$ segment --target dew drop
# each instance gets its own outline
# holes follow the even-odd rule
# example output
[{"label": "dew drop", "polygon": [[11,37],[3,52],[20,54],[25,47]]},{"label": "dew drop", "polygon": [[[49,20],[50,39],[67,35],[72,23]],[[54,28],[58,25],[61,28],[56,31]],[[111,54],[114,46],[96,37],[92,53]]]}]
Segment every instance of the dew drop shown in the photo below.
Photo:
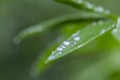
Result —
[{"label": "dew drop", "polygon": [[57,48],[58,51],[62,51],[63,49],[59,47],[60,48]]},{"label": "dew drop", "polygon": [[94,6],[90,3],[88,2],[84,3],[86,4],[87,8],[92,9],[93,7]]},{"label": "dew drop", "polygon": [[62,54],[62,52],[58,52],[58,54]]},{"label": "dew drop", "polygon": [[74,42],[74,46],[75,45],[78,43]]},{"label": "dew drop", "polygon": [[104,12],[104,11],[103,7],[97,7],[93,9],[97,12]]},{"label": "dew drop", "polygon": [[56,57],[53,55],[52,55],[48,58],[48,60],[52,60]]},{"label": "dew drop", "polygon": [[70,43],[71,42],[65,41],[62,43],[66,46],[68,46]]},{"label": "dew drop", "polygon": [[83,0],[72,0],[80,4],[83,3]]},{"label": "dew drop", "polygon": [[74,37],[74,40],[79,41],[80,39],[80,37],[76,37],[78,36]]},{"label": "dew drop", "polygon": [[117,31],[119,30],[115,29],[111,32],[113,33],[117,33]]},{"label": "dew drop", "polygon": [[105,33],[107,31],[104,29],[102,29],[100,33],[101,34]]}]

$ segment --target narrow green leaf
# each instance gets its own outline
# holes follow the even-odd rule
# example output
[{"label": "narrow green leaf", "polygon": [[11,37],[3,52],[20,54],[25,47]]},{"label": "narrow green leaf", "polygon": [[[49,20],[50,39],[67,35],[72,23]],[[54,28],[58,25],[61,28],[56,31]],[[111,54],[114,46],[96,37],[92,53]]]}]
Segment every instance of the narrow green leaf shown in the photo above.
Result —
[{"label": "narrow green leaf", "polygon": [[14,43],[18,44],[23,40],[32,36],[34,36],[42,33],[46,30],[50,29],[50,28],[63,22],[70,21],[70,20],[83,19],[99,18],[103,18],[106,16],[104,15],[90,12],[81,12],[81,13],[66,15],[54,18],[44,22],[38,24],[24,30],[19,33],[14,39]]},{"label": "narrow green leaf", "polygon": [[83,29],[81,30],[79,30],[70,37],[57,47],[58,48],[54,50],[51,54],[46,61],[47,62],[52,61],[65,55],[73,51],[82,47],[91,41],[95,39],[100,36],[114,27],[113,23],[114,24],[115,23],[111,20],[105,20],[101,21],[101,20],[97,22],[94,22]]},{"label": "narrow green leaf", "polygon": [[[35,75],[36,76],[40,74],[46,70],[52,63],[48,63],[46,64],[45,60],[46,62],[47,58],[51,55],[51,52],[57,48],[57,45],[58,47],[60,43],[66,39],[67,39],[67,37],[71,35],[75,32],[78,30],[76,29],[79,29],[92,22],[90,21],[92,20],[87,20],[89,21],[80,22],[76,22],[78,23],[74,22],[67,23],[61,26],[63,26],[63,27],[60,32],[61,32],[58,38],[59,39],[54,40],[54,45],[53,43],[50,47],[49,46],[47,50],[45,50],[44,54],[39,57],[38,58],[35,62],[35,63],[32,70],[32,75]],[[81,25],[79,27],[76,25]]]},{"label": "narrow green leaf", "polygon": [[119,41],[120,41],[120,16],[117,21],[116,27],[112,32],[113,36]]},{"label": "narrow green leaf", "polygon": [[107,14],[111,13],[109,11],[104,9],[104,8],[100,6],[98,7],[87,1],[83,0],[54,0],[61,3],[66,4],[79,9],[84,10],[91,11],[99,13]]}]

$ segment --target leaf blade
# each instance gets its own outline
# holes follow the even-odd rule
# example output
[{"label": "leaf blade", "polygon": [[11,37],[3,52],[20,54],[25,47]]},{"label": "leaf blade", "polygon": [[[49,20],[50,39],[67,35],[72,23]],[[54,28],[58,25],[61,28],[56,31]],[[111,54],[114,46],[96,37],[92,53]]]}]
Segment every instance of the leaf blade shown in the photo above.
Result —
[{"label": "leaf blade", "polygon": [[[53,52],[48,58],[46,61],[47,62],[49,62],[59,58],[66,55],[71,52],[77,49],[86,45],[86,44],[100,36],[114,27],[113,22],[114,24],[114,22],[110,20],[111,21],[107,20],[109,21],[103,21],[105,22],[101,21],[103,22],[100,21],[96,23],[93,23],[89,26],[81,30],[79,30],[70,37],[57,47],[57,49],[53,51]],[[86,32],[87,31],[89,32]]]},{"label": "leaf blade", "polygon": [[91,3],[87,1],[83,0],[55,0],[55,1],[65,4],[69,5],[75,8],[83,10],[92,11],[98,13],[106,14],[110,14],[110,12],[102,7],[100,6],[98,6],[98,7]]},{"label": "leaf blade", "polygon": [[99,18],[104,18],[107,16],[100,14],[88,12],[81,12],[81,13],[66,15],[54,18],[44,22],[40,23],[36,25],[34,25],[22,31],[16,36],[15,37],[13,40],[13,41],[15,44],[19,44],[21,41],[25,39],[36,35],[41,34],[46,30],[47,30],[54,26],[63,22],[73,20],[80,19],[84,19]]}]

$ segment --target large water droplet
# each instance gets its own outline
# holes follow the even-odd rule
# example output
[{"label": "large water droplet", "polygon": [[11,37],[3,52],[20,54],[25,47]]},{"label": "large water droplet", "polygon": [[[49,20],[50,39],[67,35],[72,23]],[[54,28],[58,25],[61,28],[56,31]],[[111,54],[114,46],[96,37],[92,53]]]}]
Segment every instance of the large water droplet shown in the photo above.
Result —
[{"label": "large water droplet", "polygon": [[62,43],[66,46],[67,46],[71,43],[69,41],[65,41]]}]

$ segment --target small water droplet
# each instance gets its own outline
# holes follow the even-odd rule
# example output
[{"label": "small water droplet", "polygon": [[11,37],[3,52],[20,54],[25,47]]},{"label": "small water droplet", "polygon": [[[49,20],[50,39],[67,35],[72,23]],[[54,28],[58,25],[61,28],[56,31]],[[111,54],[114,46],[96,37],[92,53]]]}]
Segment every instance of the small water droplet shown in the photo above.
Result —
[{"label": "small water droplet", "polygon": [[62,54],[62,52],[58,52],[58,54]]},{"label": "small water droplet", "polygon": [[115,29],[111,32],[113,33],[117,33],[118,31],[119,30]]},{"label": "small water droplet", "polygon": [[48,60],[52,60],[56,57],[53,55],[52,55],[48,58]]},{"label": "small water droplet", "polygon": [[74,46],[75,45],[78,43],[74,42]]},{"label": "small water droplet", "polygon": [[64,50],[60,47],[56,49],[59,51],[61,51]]},{"label": "small water droplet", "polygon": [[66,46],[68,46],[70,43],[71,42],[65,41],[62,43]]},{"label": "small water droplet", "polygon": [[104,29],[102,29],[100,33],[101,34],[105,33],[107,31]]},{"label": "small water droplet", "polygon": [[102,8],[101,6],[99,7],[94,8],[94,11],[98,12],[102,13],[100,12],[104,12],[103,6]]},{"label": "small water droplet", "polygon": [[83,0],[72,0],[78,3],[79,4],[83,3]]},{"label": "small water droplet", "polygon": [[93,7],[93,5],[91,3],[87,2],[84,4],[88,7],[86,8],[92,9]]},{"label": "small water droplet", "polygon": [[80,39],[80,37],[76,36],[75,35],[74,40],[79,41]]}]

